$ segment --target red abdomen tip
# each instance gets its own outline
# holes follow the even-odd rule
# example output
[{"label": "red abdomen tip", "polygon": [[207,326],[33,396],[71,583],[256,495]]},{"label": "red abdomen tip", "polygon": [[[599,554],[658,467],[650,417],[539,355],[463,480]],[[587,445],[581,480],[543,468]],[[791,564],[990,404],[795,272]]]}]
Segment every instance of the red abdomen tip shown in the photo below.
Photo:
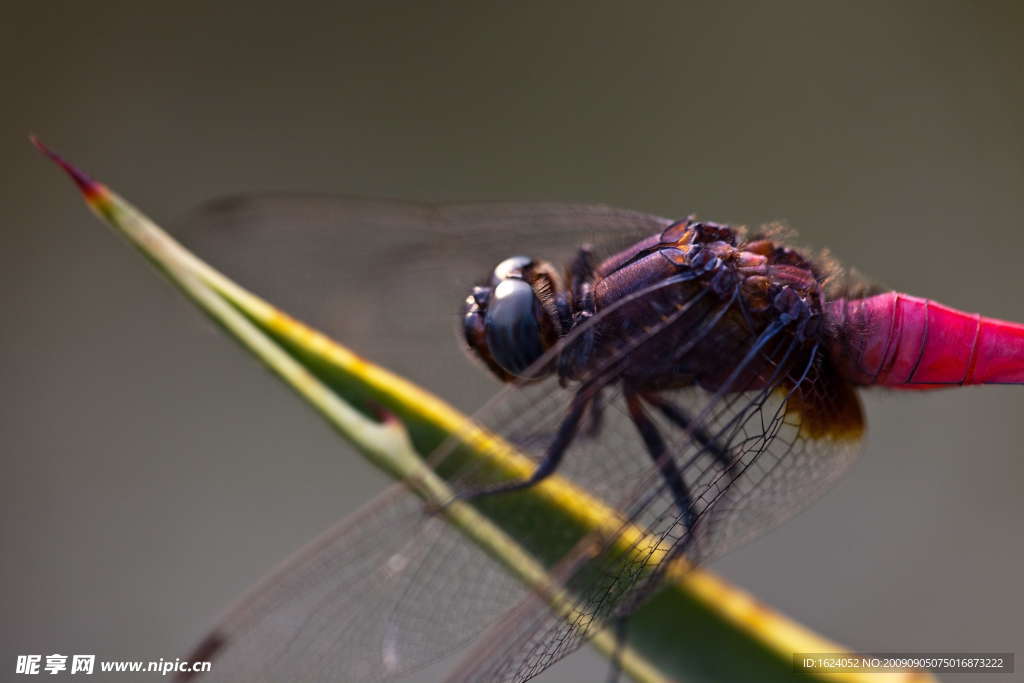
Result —
[{"label": "red abdomen tip", "polygon": [[1012,384],[1024,383],[1024,325],[963,312],[932,301],[894,292],[852,300],[841,299],[828,303],[826,313],[835,331],[832,351],[843,374],[856,384],[889,386],[895,388],[920,389],[971,384],[1005,383]]}]

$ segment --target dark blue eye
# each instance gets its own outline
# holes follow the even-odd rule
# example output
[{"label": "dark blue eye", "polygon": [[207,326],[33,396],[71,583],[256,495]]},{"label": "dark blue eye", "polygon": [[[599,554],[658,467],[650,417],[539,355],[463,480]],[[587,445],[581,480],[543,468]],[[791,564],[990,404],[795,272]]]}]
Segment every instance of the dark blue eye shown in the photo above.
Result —
[{"label": "dark blue eye", "polygon": [[506,279],[497,284],[493,290],[489,301],[485,324],[487,346],[495,362],[512,375],[520,376],[544,353],[535,295],[531,286],[520,279]]}]

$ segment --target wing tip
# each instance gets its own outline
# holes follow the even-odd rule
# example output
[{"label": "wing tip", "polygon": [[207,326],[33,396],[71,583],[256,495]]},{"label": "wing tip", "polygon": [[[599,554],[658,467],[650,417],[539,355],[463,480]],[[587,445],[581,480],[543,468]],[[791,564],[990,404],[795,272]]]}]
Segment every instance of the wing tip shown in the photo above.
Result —
[{"label": "wing tip", "polygon": [[[226,635],[219,631],[214,631],[205,637],[192,651],[186,659],[191,663],[211,661],[224,647],[228,641]],[[178,673],[174,680],[177,683],[184,683],[195,680],[199,673],[189,668],[190,670]]]}]

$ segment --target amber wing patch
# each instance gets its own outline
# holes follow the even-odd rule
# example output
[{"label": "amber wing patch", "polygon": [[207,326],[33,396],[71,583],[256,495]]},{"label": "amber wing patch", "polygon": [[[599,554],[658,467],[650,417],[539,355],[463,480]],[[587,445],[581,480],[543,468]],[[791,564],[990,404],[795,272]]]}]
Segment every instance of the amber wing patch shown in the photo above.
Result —
[{"label": "amber wing patch", "polygon": [[803,381],[794,388],[790,385],[781,389],[790,395],[786,404],[787,421],[799,420],[801,436],[812,440],[857,441],[863,437],[865,426],[863,411],[860,400],[855,388],[840,376],[827,359],[817,370],[814,381]]}]

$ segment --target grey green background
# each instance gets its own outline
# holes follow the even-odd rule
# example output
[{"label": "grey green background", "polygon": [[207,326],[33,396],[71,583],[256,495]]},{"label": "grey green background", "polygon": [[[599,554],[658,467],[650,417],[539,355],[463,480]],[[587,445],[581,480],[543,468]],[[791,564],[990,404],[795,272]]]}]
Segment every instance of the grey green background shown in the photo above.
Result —
[{"label": "grey green background", "polygon": [[[229,192],[280,189],[410,197],[598,200],[667,215],[691,213],[741,223],[786,218],[807,243],[822,246],[889,286],[990,315],[1023,321],[1024,163],[1023,12],[1020,3],[675,3],[397,4],[107,3],[27,4],[6,8],[0,38],[5,100],[0,116],[0,200],[2,208],[0,370],[4,388],[0,425],[3,435],[0,679],[12,678],[15,653],[92,652],[108,659],[180,656],[223,608],[285,555],[385,485],[321,421],[210,325],[140,259],[88,216],[68,184],[31,150],[24,137],[32,130],[159,219],[168,221],[205,198]],[[787,526],[718,562],[715,569],[761,599],[841,643],[864,650],[1023,651],[1024,392],[1013,386],[920,394],[868,394],[869,442],[863,459],[831,494]],[[432,389],[467,409],[494,387],[450,349],[424,347],[412,358],[400,339],[381,338],[360,349],[375,360],[422,369]],[[550,671],[546,681],[600,680],[604,662],[583,653]],[[387,315],[362,305],[359,316]]]}]

